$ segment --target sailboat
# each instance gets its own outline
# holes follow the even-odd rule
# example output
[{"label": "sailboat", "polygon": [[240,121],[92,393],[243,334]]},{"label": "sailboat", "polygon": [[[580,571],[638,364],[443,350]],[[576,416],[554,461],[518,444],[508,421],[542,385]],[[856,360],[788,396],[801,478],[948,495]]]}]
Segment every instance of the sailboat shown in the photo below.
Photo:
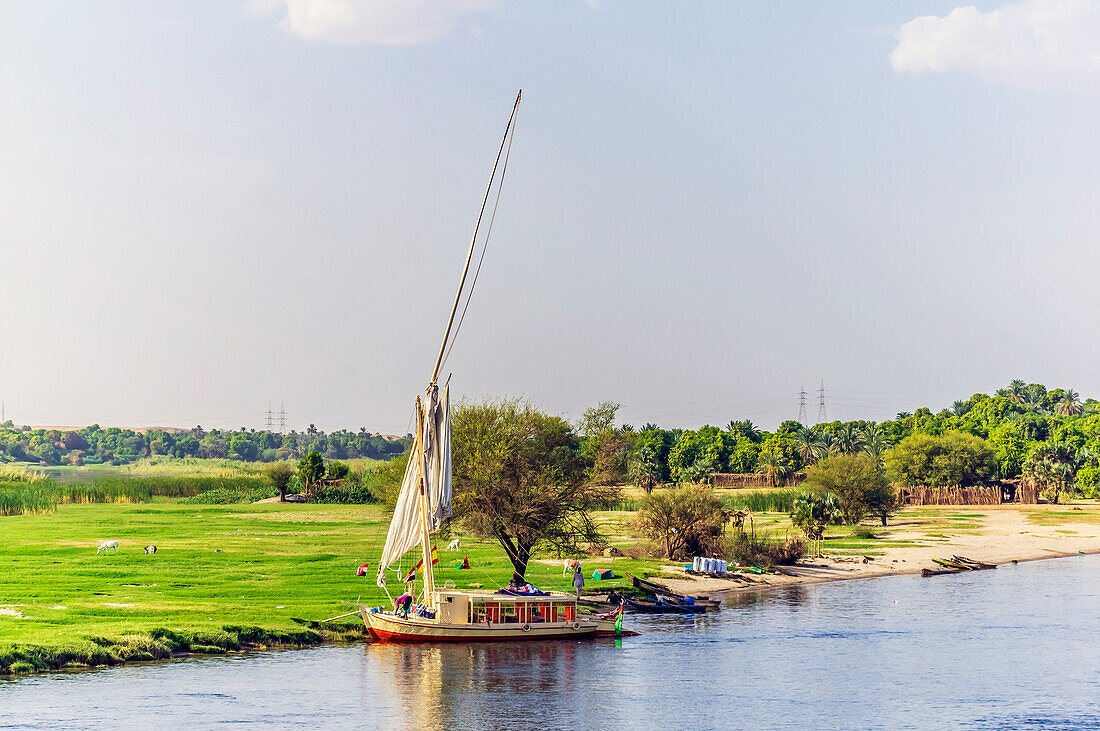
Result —
[{"label": "sailboat", "polygon": [[[444,357],[453,341],[452,329],[466,285],[475,246],[503,153],[505,164],[501,174],[502,184],[516,116],[523,91],[517,95],[484,197],[442,343],[426,391],[415,398],[416,430],[409,460],[378,566],[377,583],[385,592],[394,608],[358,606],[371,638],[380,641],[405,642],[456,642],[578,639],[621,634],[621,610],[603,615],[579,615],[575,596],[553,592],[467,591],[435,586],[431,537],[452,514],[452,475],[449,379],[440,390],[438,381]],[[386,585],[386,571],[400,562],[404,555],[419,545],[422,557],[414,570],[421,580],[421,592],[409,588],[396,603]]]}]

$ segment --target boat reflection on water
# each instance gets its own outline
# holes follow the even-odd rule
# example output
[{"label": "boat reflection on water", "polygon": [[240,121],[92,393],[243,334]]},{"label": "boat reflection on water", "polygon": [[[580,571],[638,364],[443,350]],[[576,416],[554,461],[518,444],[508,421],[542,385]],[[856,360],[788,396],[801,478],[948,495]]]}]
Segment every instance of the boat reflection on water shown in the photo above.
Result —
[{"label": "boat reflection on water", "polygon": [[[364,647],[363,681],[373,686],[373,694],[389,698],[410,728],[450,728],[471,717],[521,720],[535,713],[543,715],[547,712],[536,699],[578,691],[578,642],[545,641],[491,643],[417,644],[371,643]],[[585,644],[611,645],[615,640],[589,641]]]}]

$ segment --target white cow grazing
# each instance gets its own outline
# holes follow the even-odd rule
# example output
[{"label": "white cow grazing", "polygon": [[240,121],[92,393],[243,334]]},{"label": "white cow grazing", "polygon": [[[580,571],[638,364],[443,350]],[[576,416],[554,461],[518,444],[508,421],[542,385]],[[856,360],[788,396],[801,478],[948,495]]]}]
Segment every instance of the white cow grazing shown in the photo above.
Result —
[{"label": "white cow grazing", "polygon": [[109,540],[101,543],[97,549],[97,555],[103,552],[107,552],[113,548],[117,554],[119,550],[119,540]]},{"label": "white cow grazing", "polygon": [[565,559],[563,563],[563,577],[572,575],[580,567],[580,563],[575,559]]},{"label": "white cow grazing", "polygon": [[446,547],[445,551],[455,551],[459,550],[460,544],[460,540],[456,538],[449,543]]}]

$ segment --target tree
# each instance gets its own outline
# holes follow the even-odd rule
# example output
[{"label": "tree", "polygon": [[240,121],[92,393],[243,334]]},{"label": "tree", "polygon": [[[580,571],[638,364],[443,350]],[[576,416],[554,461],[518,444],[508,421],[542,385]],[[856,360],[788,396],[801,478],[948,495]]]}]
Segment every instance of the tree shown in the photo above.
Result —
[{"label": "tree", "polygon": [[997,463],[999,476],[1004,479],[1012,478],[1020,476],[1023,465],[1027,458],[1031,442],[1024,435],[1019,422],[1008,422],[997,426],[990,431],[988,441],[994,452],[994,457]]},{"label": "tree", "polygon": [[880,507],[875,501],[881,501],[884,490],[892,490],[881,467],[875,459],[867,455],[841,455],[831,456],[808,468],[806,485],[815,491],[837,495],[844,523],[857,525],[867,513]]},{"label": "tree", "polygon": [[662,542],[666,558],[671,559],[711,552],[726,520],[721,501],[712,488],[700,485],[688,485],[656,491],[647,496],[639,508],[635,523],[643,534],[655,537]]},{"label": "tree", "polygon": [[760,446],[747,438],[739,438],[730,451],[728,459],[728,471],[732,473],[746,474],[755,472],[757,468]]},{"label": "tree", "polygon": [[1050,502],[1057,504],[1063,494],[1072,494],[1075,490],[1078,463],[1076,451],[1069,445],[1062,443],[1042,443],[1035,446],[1023,468],[1023,479],[1037,487]]},{"label": "tree", "polygon": [[612,429],[617,412],[621,407],[620,403],[609,401],[603,401],[596,406],[585,409],[578,424],[578,429],[583,436],[590,438]]},{"label": "tree", "polygon": [[853,455],[859,453],[863,446],[862,437],[858,425],[854,423],[848,423],[839,425],[833,432],[832,439],[829,449],[830,454],[837,455]]},{"label": "tree", "polygon": [[335,460],[328,463],[325,469],[325,478],[329,480],[340,480],[346,478],[350,472],[350,466],[345,462]]},{"label": "tree", "polygon": [[828,446],[822,434],[814,428],[804,426],[795,432],[793,436],[802,462],[808,465],[813,464],[827,454]]},{"label": "tree", "polygon": [[495,538],[501,544],[513,566],[513,582],[522,583],[533,551],[550,548],[560,554],[579,550],[581,542],[599,543],[604,541],[590,512],[620,497],[619,488],[586,484],[580,441],[570,424],[559,417],[546,415],[520,399],[462,405],[454,411],[452,419],[454,518],[476,535]]},{"label": "tree", "polygon": [[822,537],[826,526],[840,521],[842,514],[840,503],[832,492],[818,492],[808,491],[798,494],[794,499],[790,515],[793,525],[801,530],[812,541],[820,541]]},{"label": "tree", "polygon": [[789,477],[799,468],[800,464],[796,442],[790,438],[774,434],[765,439],[761,447],[756,471],[766,477],[770,485],[775,486]]},{"label": "tree", "polygon": [[294,472],[293,468],[287,462],[273,462],[265,465],[264,470],[265,475],[271,484],[278,490],[280,498],[280,502],[286,502],[287,489]]},{"label": "tree", "polygon": [[703,482],[709,474],[722,471],[728,463],[728,434],[720,431],[716,427],[707,425],[698,430],[683,432],[669,453],[669,467],[672,478],[678,482]]},{"label": "tree", "polygon": [[876,459],[880,465],[883,463],[886,452],[890,449],[890,444],[885,435],[884,430],[874,423],[869,423],[860,430],[860,439],[862,443],[862,452]]},{"label": "tree", "polygon": [[943,435],[915,434],[903,440],[886,455],[886,466],[893,482],[907,486],[960,487],[986,484],[997,473],[997,463],[993,451],[985,441],[979,437],[959,432],[950,432]]},{"label": "tree", "polygon": [[1066,389],[1061,396],[1055,406],[1055,413],[1064,416],[1076,416],[1082,413],[1082,409],[1077,392],[1071,389]]},{"label": "tree", "polygon": [[323,458],[319,452],[313,450],[301,458],[298,467],[298,477],[307,495],[315,485],[325,477],[325,466]]}]

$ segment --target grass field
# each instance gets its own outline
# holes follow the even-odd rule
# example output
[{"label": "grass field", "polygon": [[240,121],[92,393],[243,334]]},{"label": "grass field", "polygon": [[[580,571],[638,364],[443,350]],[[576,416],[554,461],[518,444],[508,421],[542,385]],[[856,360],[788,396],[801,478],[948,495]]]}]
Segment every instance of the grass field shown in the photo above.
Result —
[{"label": "grass field", "polygon": [[[55,513],[13,516],[2,518],[0,590],[0,673],[23,661],[16,669],[31,670],[23,656],[42,661],[41,670],[66,664],[96,664],[95,647],[104,647],[126,660],[125,643],[135,646],[137,659],[144,659],[147,640],[163,630],[194,638],[200,652],[233,649],[242,641],[239,632],[224,632],[224,627],[259,627],[272,644],[307,644],[333,635],[298,635],[313,622],[351,611],[347,602],[386,603],[385,594],[375,584],[373,570],[359,578],[354,571],[362,563],[376,564],[389,520],[381,506],[288,504],[230,505],[187,505],[175,501],[131,504],[64,504]],[[457,553],[442,552],[447,540],[439,538],[440,562],[436,569],[437,585],[451,580],[461,589],[476,583],[491,589],[508,584],[512,569],[499,546],[460,535],[464,547]],[[531,562],[527,578],[543,588],[570,590],[570,579],[562,577],[561,564]],[[658,571],[663,562],[622,559],[613,562],[591,559],[585,563],[587,575],[600,566],[647,575]],[[96,555],[96,545],[107,538],[120,540],[120,553]],[[348,618],[351,638],[361,633],[361,619]],[[472,570],[455,570],[464,553],[469,555]],[[156,544],[157,554],[144,555],[143,546]],[[391,587],[401,587],[397,573],[391,572]]]}]

